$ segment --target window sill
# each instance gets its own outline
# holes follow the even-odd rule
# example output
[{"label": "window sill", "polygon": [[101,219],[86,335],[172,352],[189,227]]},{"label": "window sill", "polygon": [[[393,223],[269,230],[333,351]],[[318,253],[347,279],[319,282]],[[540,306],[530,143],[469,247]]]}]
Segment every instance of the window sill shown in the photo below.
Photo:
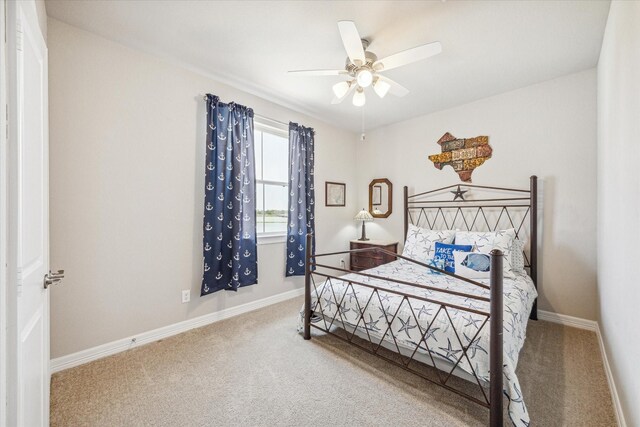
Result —
[{"label": "window sill", "polygon": [[266,233],[264,234],[259,234],[257,237],[257,244],[260,245],[271,244],[286,243],[286,234],[270,234]]}]

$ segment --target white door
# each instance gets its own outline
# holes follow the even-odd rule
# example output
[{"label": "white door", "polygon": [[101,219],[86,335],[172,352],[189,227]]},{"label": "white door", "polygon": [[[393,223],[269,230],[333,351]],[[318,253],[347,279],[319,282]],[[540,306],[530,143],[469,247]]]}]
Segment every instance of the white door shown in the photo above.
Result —
[{"label": "white door", "polygon": [[10,173],[9,190],[10,194],[9,205],[11,236],[9,245],[15,267],[16,334],[15,421],[17,425],[26,427],[49,426],[49,293],[43,285],[43,280],[49,269],[48,154],[48,115],[47,54],[46,45],[38,23],[34,0],[8,2],[9,56],[10,77],[9,81],[10,127],[9,131]]}]

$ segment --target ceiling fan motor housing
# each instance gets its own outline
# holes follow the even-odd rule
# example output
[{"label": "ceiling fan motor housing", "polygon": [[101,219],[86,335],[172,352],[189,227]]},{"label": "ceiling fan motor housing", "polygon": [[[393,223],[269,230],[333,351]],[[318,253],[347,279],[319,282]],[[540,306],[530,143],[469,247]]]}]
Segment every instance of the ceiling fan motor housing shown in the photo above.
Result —
[{"label": "ceiling fan motor housing", "polygon": [[366,61],[364,64],[358,65],[352,63],[348,56],[345,61],[345,68],[351,76],[355,77],[355,76],[360,68],[368,68],[372,71],[374,71],[373,64],[378,60],[377,55],[371,52],[366,50],[370,43],[367,39],[361,39],[363,47],[365,51],[365,57]]}]

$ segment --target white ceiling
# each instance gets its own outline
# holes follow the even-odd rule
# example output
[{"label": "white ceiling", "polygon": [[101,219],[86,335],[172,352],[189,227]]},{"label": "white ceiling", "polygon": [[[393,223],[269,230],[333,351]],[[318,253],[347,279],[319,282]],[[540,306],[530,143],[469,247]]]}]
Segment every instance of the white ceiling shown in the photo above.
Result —
[{"label": "white ceiling", "polygon": [[289,69],[343,68],[346,56],[337,30],[337,20],[355,20],[361,35],[371,40],[370,50],[380,58],[404,49],[434,41],[442,42],[443,53],[427,60],[389,71],[384,74],[411,90],[404,98],[387,97],[381,100],[370,90],[366,93],[365,120],[369,129],[462,104],[496,94],[593,67],[597,64],[610,1],[441,1],[429,2],[407,1],[234,1],[69,1],[47,0],[46,5],[49,16],[121,43],[188,64],[232,85],[310,114],[341,127],[359,131],[361,127],[361,111],[347,100],[340,105],[331,105],[331,86],[337,81],[335,77],[306,77],[287,75]]}]

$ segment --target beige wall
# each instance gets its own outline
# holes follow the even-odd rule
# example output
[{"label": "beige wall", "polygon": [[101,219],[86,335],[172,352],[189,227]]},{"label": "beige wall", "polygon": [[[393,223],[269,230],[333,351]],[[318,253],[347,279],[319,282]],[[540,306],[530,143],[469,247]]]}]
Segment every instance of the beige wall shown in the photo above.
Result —
[{"label": "beige wall", "polygon": [[[403,228],[402,203],[402,186],[407,185],[411,191],[424,191],[460,182],[458,177],[449,166],[440,172],[426,157],[440,151],[436,141],[447,131],[460,138],[488,134],[494,157],[473,173],[473,184],[528,188],[530,175],[537,175],[540,179],[543,228],[539,243],[539,309],[590,319],[596,319],[596,198],[595,194],[596,140],[596,71],[592,69],[385,127],[368,133],[366,142],[358,145],[358,186],[364,189],[373,178],[388,177],[394,185],[394,213],[387,219],[376,220],[369,228],[370,237],[402,239]],[[368,194],[360,192],[360,205],[366,205]]]},{"label": "beige wall", "polygon": [[[393,215],[368,225],[370,237],[402,240],[402,185],[418,190],[459,182],[452,170],[437,171],[426,157],[437,150],[436,140],[447,130],[460,137],[487,134],[494,149],[493,159],[473,173],[475,183],[528,187],[528,175],[537,174],[541,178],[543,216],[539,286],[541,309],[589,319],[596,318],[596,273],[595,224],[596,72],[589,70],[368,132],[367,142],[359,143],[354,135],[139,51],[133,50],[55,20],[49,20],[51,147],[51,268],[66,268],[68,275],[64,285],[52,291],[52,354],[54,358],[173,323],[300,287],[301,279],[284,280],[284,244],[259,246],[260,284],[233,293],[221,292],[199,299],[203,171],[204,107],[201,97],[207,91],[253,107],[257,113],[282,121],[297,121],[317,128],[317,222],[319,251],[346,249],[348,240],[357,234],[352,218],[356,211],[367,204],[367,189],[370,179],[387,176],[395,185]],[[347,182],[347,208],[323,208],[325,180]],[[180,303],[180,290],[191,289],[192,303]]]},{"label": "beige wall", "polygon": [[640,2],[613,1],[611,6],[598,67],[598,287],[600,315],[600,326],[614,379],[616,384],[627,426],[640,426],[640,366],[638,362],[640,355],[638,308],[640,304],[640,290],[636,269],[640,254],[640,179],[638,173],[640,154],[640,53]]},{"label": "beige wall", "polygon": [[[285,243],[259,246],[259,284],[231,292],[220,292],[200,298],[204,172],[205,104],[201,97],[209,91],[227,101],[233,101],[253,107],[256,113],[281,121],[296,121],[316,129],[316,199],[324,201],[324,180],[347,182],[347,208],[325,208],[321,201],[315,206],[319,251],[347,250],[349,241],[356,233],[352,217],[357,212],[354,163],[357,136],[146,54],[122,46],[55,20],[49,20],[50,124],[51,268],[65,268],[67,273],[64,284],[53,289],[51,296],[51,356],[55,358],[149,330],[301,287],[302,279],[284,279]],[[191,303],[181,304],[182,289],[191,289]],[[295,329],[295,313],[291,313],[291,332]]]}]

